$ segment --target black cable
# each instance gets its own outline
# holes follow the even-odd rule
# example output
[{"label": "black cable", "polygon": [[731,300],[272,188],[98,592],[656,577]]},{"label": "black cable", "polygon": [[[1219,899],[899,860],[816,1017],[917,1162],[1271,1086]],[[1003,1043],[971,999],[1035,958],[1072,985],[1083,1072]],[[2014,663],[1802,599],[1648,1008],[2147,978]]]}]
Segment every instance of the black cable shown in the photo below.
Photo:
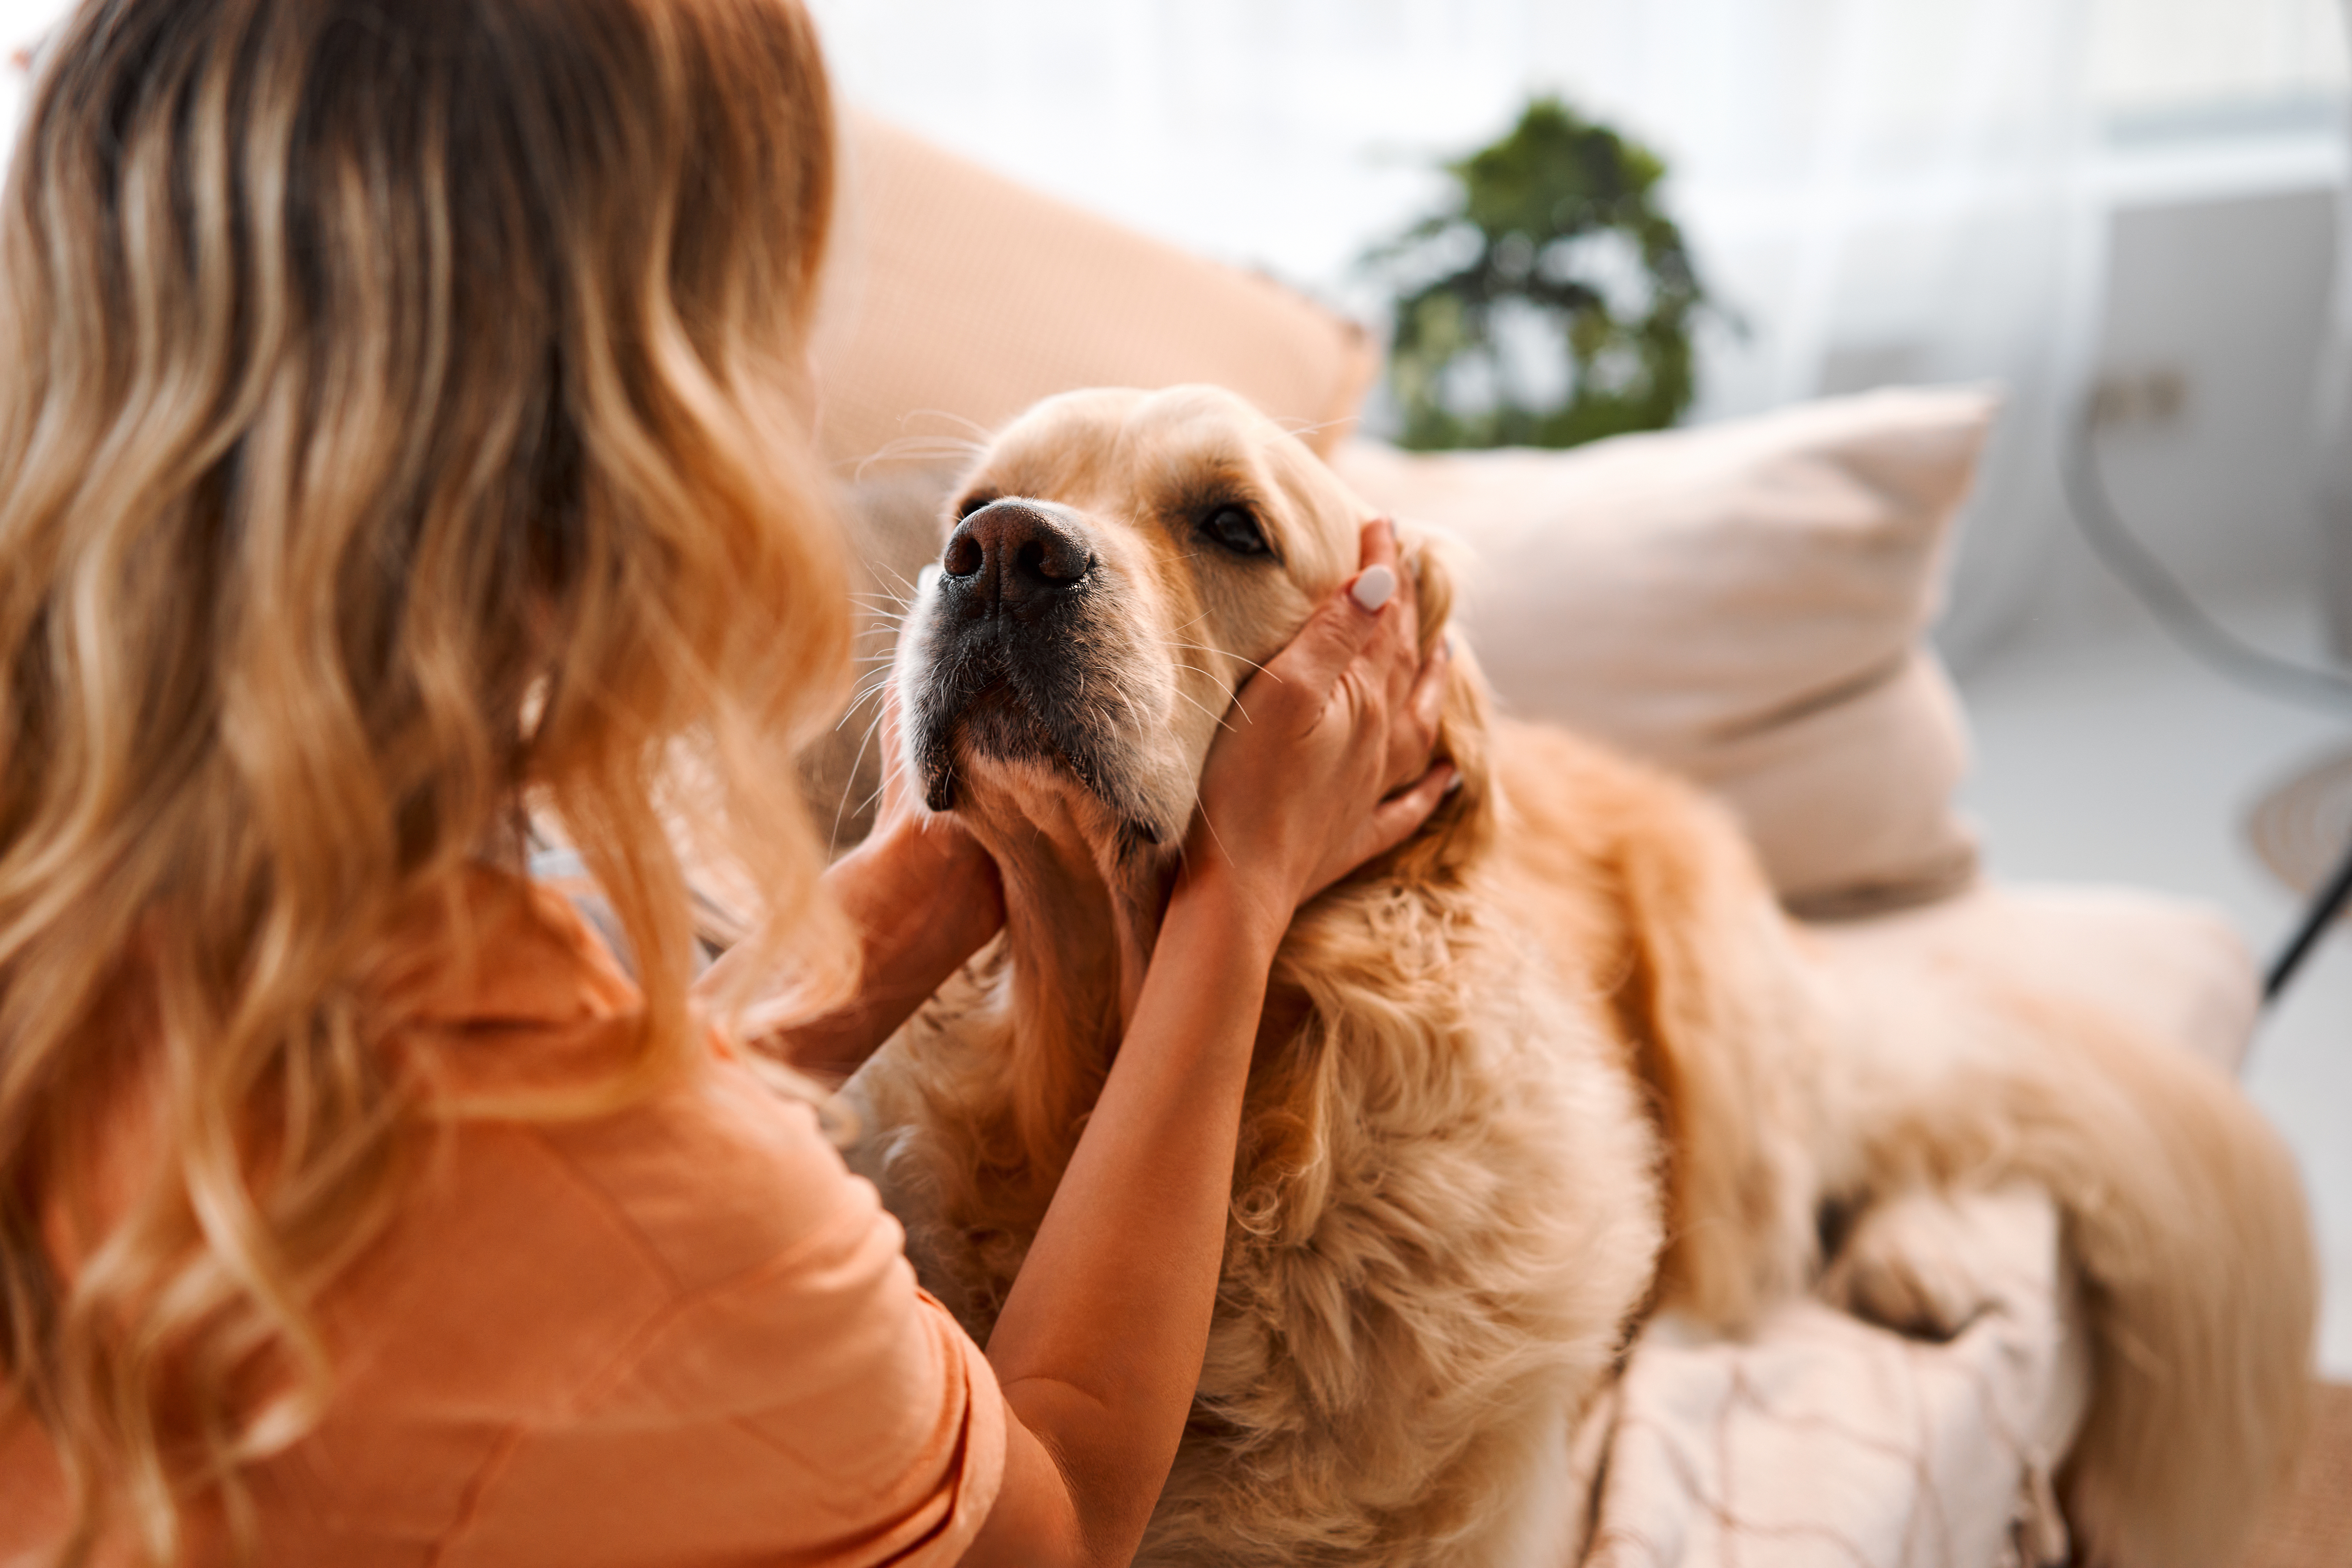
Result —
[{"label": "black cable", "polygon": [[2347,900],[2352,900],[2352,848],[2348,848],[2323,892],[2313,901],[2294,931],[2266,973],[2263,994],[2263,1005],[2267,1006],[2282,994],[2318,939],[2342,911]]},{"label": "black cable", "polygon": [[[2270,654],[2244,640],[2208,614],[2168,567],[2126,527],[2105,489],[2098,466],[2096,399],[2084,397],[2061,464],[2070,510],[2088,545],[2185,650],[2225,679],[2264,695],[2336,711],[2352,710],[2352,678]],[[2320,937],[2352,899],[2352,844],[2265,973],[2263,1000],[2266,1008],[2282,994]]]}]

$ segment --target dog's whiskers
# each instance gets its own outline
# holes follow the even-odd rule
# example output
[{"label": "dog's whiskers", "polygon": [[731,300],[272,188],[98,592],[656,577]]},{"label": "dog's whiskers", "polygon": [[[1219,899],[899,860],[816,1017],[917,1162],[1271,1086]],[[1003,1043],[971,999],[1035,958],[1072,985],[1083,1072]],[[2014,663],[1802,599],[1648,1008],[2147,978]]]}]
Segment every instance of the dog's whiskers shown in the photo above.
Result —
[{"label": "dog's whiskers", "polygon": [[879,802],[887,786],[888,773],[886,766],[885,782],[875,788],[859,805],[858,809],[861,814],[873,807]]},{"label": "dog's whiskers", "polygon": [[1115,687],[1114,693],[1127,710],[1130,720],[1134,722],[1136,728],[1139,732],[1146,727],[1130,694]]},{"label": "dog's whiskers", "polygon": [[854,692],[852,699],[835,726],[835,733],[844,728],[866,703],[887,690],[892,671],[887,668],[868,678],[866,684]]},{"label": "dog's whiskers", "polygon": [[862,482],[870,468],[878,463],[899,461],[909,462],[941,457],[973,458],[984,451],[986,432],[970,421],[940,410],[918,410],[909,412],[905,418],[931,416],[960,423],[973,430],[982,439],[966,439],[940,433],[908,435],[893,439],[862,458],[852,470],[852,482]]},{"label": "dog's whiskers", "polygon": [[919,583],[910,582],[894,567],[885,562],[873,562],[868,564],[889,574],[905,592],[906,597],[900,597],[898,601],[902,608],[911,612],[911,596],[919,595],[920,589]]},{"label": "dog's whiskers", "polygon": [[[1232,731],[1233,727],[1225,717],[1214,711],[1187,692],[1180,685],[1174,688],[1176,694],[1205,714],[1209,715],[1221,729]],[[1246,710],[1243,710],[1244,720],[1248,718]],[[1240,706],[1236,700],[1234,707]]]},{"label": "dog's whiskers", "polygon": [[[829,836],[827,856],[828,861],[837,853],[840,830],[846,804],[867,748],[887,714],[887,708],[877,710],[874,718],[867,725],[845,780]],[[884,773],[887,780],[888,763],[887,757],[884,761]],[[877,790],[874,798],[879,798]]]},{"label": "dog's whiskers", "polygon": [[1188,649],[1207,652],[1235,660],[1266,675],[1271,679],[1280,682],[1281,678],[1268,670],[1266,666],[1228,650],[1209,645],[1162,638],[1162,646],[1172,648]]},{"label": "dog's whiskers", "polygon": [[[972,438],[965,441],[944,436],[927,437],[940,444],[975,456],[984,451],[995,434],[991,428],[970,418],[947,410],[933,408],[909,410],[904,418],[936,417],[961,426],[971,433]],[[902,439],[921,439],[925,437],[908,437]]]}]

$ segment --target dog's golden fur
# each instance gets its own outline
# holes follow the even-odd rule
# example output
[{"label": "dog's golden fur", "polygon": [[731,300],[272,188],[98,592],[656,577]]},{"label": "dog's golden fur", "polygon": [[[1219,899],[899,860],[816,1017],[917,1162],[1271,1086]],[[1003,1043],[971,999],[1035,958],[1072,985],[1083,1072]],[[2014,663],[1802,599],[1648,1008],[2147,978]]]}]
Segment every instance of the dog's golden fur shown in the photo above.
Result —
[{"label": "dog's golden fur", "polygon": [[[1224,1270],[1195,1411],[1140,1561],[1174,1563],[1561,1563],[1580,1525],[1562,1502],[1566,1435],[1648,1309],[1662,1303],[1734,1331],[1790,1293],[1814,1288],[1899,1325],[1948,1332],[1977,1304],[1931,1266],[1933,1193],[2025,1177],[2057,1197],[2095,1338],[2095,1405],[2063,1478],[2079,1546],[2092,1563],[2221,1563],[2293,1454],[2305,1403],[2315,1285],[2298,1183],[2280,1143],[2224,1076],[2104,1017],[2031,995],[1869,992],[1814,963],[1727,816],[1673,779],[1567,734],[1497,718],[1459,639],[1440,744],[1464,782],[1413,841],[1303,907],[1276,961],[1244,1114]],[[1363,508],[1298,444],[1224,393],[1076,394],[1045,403],[1002,435],[967,482],[964,503],[1017,495],[1046,508],[1093,552],[1084,602],[1054,630],[1055,668],[1080,672],[1078,711],[1034,714],[1034,742],[976,743],[948,668],[961,654],[929,589],[910,612],[898,661],[910,764],[996,853],[1007,879],[1008,931],[863,1073],[876,1164],[929,1283],[984,1336],[1066,1165],[1132,1005],[1202,760],[1233,692],[1352,568]],[[1272,552],[1239,559],[1201,533],[1203,511],[1231,504],[1257,520]],[[1442,555],[1408,537],[1429,638],[1445,625],[1451,590]],[[1857,1215],[1825,1275],[1820,1215]],[[1037,705],[1016,679],[976,700]]]}]

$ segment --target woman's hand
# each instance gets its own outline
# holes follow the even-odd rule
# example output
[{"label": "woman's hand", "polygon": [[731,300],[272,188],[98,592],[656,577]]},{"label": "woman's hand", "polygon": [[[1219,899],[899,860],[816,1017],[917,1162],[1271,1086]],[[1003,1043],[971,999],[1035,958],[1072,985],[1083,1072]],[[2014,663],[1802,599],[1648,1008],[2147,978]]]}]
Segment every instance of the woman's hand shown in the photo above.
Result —
[{"label": "woman's hand", "polygon": [[925,920],[944,921],[953,928],[952,942],[967,957],[1003,927],[1005,916],[1001,878],[996,863],[955,815],[923,809],[901,746],[899,694],[895,679],[885,687],[877,740],[881,751],[883,779],[877,817],[870,834],[845,861],[866,856],[868,871],[882,870],[885,879]]},{"label": "woman's hand", "polygon": [[1393,528],[1381,521],[1363,528],[1360,573],[1316,613],[1288,645],[1240,689],[1226,726],[1212,748],[1186,851],[1182,887],[1215,884],[1232,892],[1278,937],[1299,903],[1407,837],[1426,820],[1454,780],[1452,767],[1429,763],[1444,694],[1446,654],[1442,644],[1425,662],[1418,655],[1419,625],[1413,581],[1400,569]]},{"label": "woman's hand", "polygon": [[[884,781],[876,824],[866,838],[828,869],[823,881],[858,932],[861,964],[857,994],[835,1012],[791,1022],[774,1032],[775,1046],[795,1067],[823,1079],[845,1079],[1005,922],[1002,879],[994,861],[953,816],[927,813],[919,805],[899,747],[896,686],[887,690],[880,725]],[[734,984],[730,954],[719,959],[698,984],[709,989]]]}]

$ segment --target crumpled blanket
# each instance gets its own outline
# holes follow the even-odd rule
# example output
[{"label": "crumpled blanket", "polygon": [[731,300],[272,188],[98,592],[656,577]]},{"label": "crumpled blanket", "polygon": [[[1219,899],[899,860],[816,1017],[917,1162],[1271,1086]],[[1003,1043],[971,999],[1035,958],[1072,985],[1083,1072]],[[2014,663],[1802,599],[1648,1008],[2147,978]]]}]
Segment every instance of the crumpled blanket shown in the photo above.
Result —
[{"label": "crumpled blanket", "polygon": [[1584,1422],[1575,1446],[1575,1485],[1590,1494],[1585,1568],[2035,1568],[2066,1561],[2067,1537],[2050,1484],[2088,1401],[2088,1347],[2061,1257],[2056,1209],[2039,1191],[2015,1187],[1951,1200],[1964,1223],[1966,1265],[1983,1294],[1974,1319],[1945,1343],[1907,1338],[1811,1300],[1784,1304],[1741,1341],[1717,1337],[1668,1313],[1651,1320],[1635,1343],[1617,1384]]}]

